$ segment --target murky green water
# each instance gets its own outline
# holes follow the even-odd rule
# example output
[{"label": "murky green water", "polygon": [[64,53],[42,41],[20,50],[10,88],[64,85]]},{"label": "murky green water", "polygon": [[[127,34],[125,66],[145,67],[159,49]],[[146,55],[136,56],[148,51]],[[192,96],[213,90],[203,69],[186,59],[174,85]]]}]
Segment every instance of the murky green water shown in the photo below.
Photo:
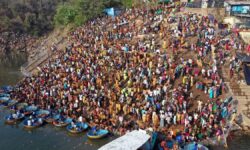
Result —
[{"label": "murky green water", "polygon": [[[22,123],[15,125],[10,126],[4,123],[4,117],[11,112],[8,110],[0,107],[0,150],[95,150],[106,143],[114,139],[114,137],[108,137],[104,139],[100,140],[89,140],[86,135],[86,132],[82,134],[76,135],[71,135],[64,129],[56,128],[51,125],[46,125],[40,128],[33,130],[24,130]],[[26,61],[25,56],[18,56],[20,57],[6,58],[2,58],[0,62],[0,86],[7,85],[13,85],[17,83],[22,77],[22,76],[19,70],[20,66]]]},{"label": "murky green water", "polygon": [[[4,118],[10,111],[1,107],[0,108],[0,150],[95,150],[106,143],[114,139],[116,137],[110,137],[100,140],[88,140],[86,133],[78,135],[71,135],[64,129],[56,128],[50,125],[46,125],[40,128],[33,130],[25,130],[22,125],[22,123],[15,125],[11,126],[4,123]],[[26,61],[25,56],[15,56],[17,57],[4,58],[0,59],[0,86],[5,85],[13,85],[17,83],[22,77],[22,76],[19,70],[20,66]],[[235,136],[231,139],[228,140],[229,150],[250,150],[250,135],[245,134],[240,136]],[[214,147],[211,149],[220,150],[225,149],[222,147]]]},{"label": "murky green water", "polygon": [[10,56],[0,57],[0,86],[5,85],[13,85],[17,83],[22,77],[22,76],[20,72],[20,66],[26,62],[26,58],[25,54],[21,54],[23,55],[14,55]]}]

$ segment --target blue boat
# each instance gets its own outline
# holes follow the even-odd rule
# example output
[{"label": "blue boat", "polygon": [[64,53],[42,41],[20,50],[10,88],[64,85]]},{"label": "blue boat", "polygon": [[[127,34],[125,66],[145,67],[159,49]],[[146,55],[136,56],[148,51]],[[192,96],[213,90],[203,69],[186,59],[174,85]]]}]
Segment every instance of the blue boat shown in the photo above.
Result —
[{"label": "blue boat", "polygon": [[1,104],[10,100],[10,98],[8,97],[0,97],[0,104]]},{"label": "blue boat", "polygon": [[44,118],[45,119],[48,115],[49,117],[50,111],[46,110],[41,110],[43,109],[36,111],[35,116],[36,114],[36,117],[40,118]]},{"label": "blue boat", "polygon": [[95,131],[92,129],[87,133],[88,138],[93,139],[100,139],[108,135],[109,131],[104,129],[99,129]]},{"label": "blue boat", "polygon": [[11,124],[15,123],[24,119],[25,115],[21,113],[17,115],[16,113],[16,115],[12,114],[11,114],[5,117],[5,121],[6,123]]},{"label": "blue boat", "polygon": [[5,107],[9,107],[14,105],[18,102],[15,100],[9,100],[4,102],[1,104]]},{"label": "blue boat", "polygon": [[13,91],[13,87],[11,86],[2,86],[0,89],[4,91],[6,93]]},{"label": "blue boat", "polygon": [[0,97],[10,97],[10,94],[2,93],[0,93]]},{"label": "blue boat", "polygon": [[24,114],[26,115],[30,115],[34,112],[38,110],[38,107],[33,105],[25,107],[24,112],[25,110]]},{"label": "blue boat", "polygon": [[78,134],[76,133],[80,133],[87,129],[88,129],[88,124],[86,123],[81,122],[77,122],[75,125],[75,126],[71,124],[70,123],[67,127],[67,130],[71,133]]},{"label": "blue boat", "polygon": [[28,119],[24,120],[23,124],[24,126],[24,128],[31,129],[32,129],[42,126],[44,124],[44,120],[41,118],[37,118],[33,119]]},{"label": "blue boat", "polygon": [[53,125],[57,127],[65,127],[70,124],[73,120],[72,118],[64,118],[60,117],[60,118],[55,120],[54,122],[53,120]]},{"label": "blue boat", "polygon": [[183,146],[185,147],[181,150],[210,150],[208,148],[200,144],[196,143],[190,143],[190,144]]},{"label": "blue boat", "polygon": [[10,107],[10,109],[15,111],[16,110],[23,110],[29,105],[26,103],[18,103]]},{"label": "blue boat", "polygon": [[60,115],[58,114],[52,114],[48,115],[45,119],[46,122],[52,124],[54,121],[59,119],[60,117]]}]

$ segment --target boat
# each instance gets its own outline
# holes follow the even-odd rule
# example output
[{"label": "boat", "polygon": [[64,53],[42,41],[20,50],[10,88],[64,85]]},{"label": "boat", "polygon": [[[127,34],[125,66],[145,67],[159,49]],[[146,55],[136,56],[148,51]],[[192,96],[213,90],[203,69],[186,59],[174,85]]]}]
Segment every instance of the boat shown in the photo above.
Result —
[{"label": "boat", "polygon": [[13,91],[13,87],[11,86],[2,86],[0,89],[4,91],[6,93]]},{"label": "boat", "polygon": [[123,150],[127,149],[131,150],[144,149],[150,149],[150,147],[146,146],[149,142],[151,136],[150,135],[145,132],[147,131],[141,130],[134,130],[114,140],[99,148],[98,150]]},{"label": "boat", "polygon": [[195,143],[196,142],[185,145],[183,149],[181,150],[209,150],[207,147],[201,144]]},{"label": "boat", "polygon": [[18,102],[15,100],[9,100],[4,102],[1,104],[5,107],[9,107],[14,105]]},{"label": "boat", "polygon": [[39,107],[33,105],[25,107],[24,112],[25,115],[30,115],[34,112],[38,110],[38,108]]},{"label": "boat", "polygon": [[51,114],[45,117],[45,122],[52,124],[55,120],[59,119],[60,115],[58,114],[53,114],[55,115]]},{"label": "boat", "polygon": [[78,134],[76,133],[81,133],[82,132],[88,128],[88,124],[86,123],[81,122],[77,122],[75,125],[75,126],[74,128],[72,124],[70,124],[67,126],[67,130],[71,133]]},{"label": "boat", "polygon": [[100,129],[96,130],[95,134],[93,130],[94,129],[90,130],[87,134],[88,138],[91,139],[100,139],[108,135],[109,131],[104,129]]},{"label": "boat", "polygon": [[10,100],[10,98],[8,97],[0,97],[0,104],[1,104]]},{"label": "boat", "polygon": [[42,118],[37,118],[33,119],[27,119],[23,122],[24,126],[24,128],[28,129],[32,129],[42,126],[44,122]]},{"label": "boat", "polygon": [[0,93],[0,98],[3,97],[10,97],[10,94],[2,93]]},{"label": "boat", "polygon": [[73,120],[72,118],[68,118],[64,119],[66,118],[62,118],[58,117],[60,118],[53,121],[53,125],[57,127],[65,127],[70,124]]},{"label": "boat", "polygon": [[28,105],[27,103],[18,103],[10,107],[11,110],[21,110],[25,109]]},{"label": "boat", "polygon": [[24,120],[25,115],[21,113],[15,116],[12,114],[9,115],[5,117],[5,122],[9,124],[12,124],[22,120],[23,118]]},{"label": "boat", "polygon": [[36,115],[35,113],[36,117],[40,118],[44,118],[45,119],[48,115],[49,117],[50,111],[41,109],[41,110],[36,111]]}]

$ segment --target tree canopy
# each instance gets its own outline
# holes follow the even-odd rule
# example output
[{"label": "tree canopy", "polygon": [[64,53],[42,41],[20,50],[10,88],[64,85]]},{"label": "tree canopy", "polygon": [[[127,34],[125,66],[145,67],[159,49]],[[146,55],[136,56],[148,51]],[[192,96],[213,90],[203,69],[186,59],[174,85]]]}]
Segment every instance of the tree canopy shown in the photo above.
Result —
[{"label": "tree canopy", "polygon": [[81,25],[86,21],[99,15],[103,12],[104,8],[111,7],[132,7],[133,0],[0,0],[0,32],[5,31],[23,32],[38,36],[50,31],[57,25],[66,26],[64,25],[72,24],[77,26]]}]

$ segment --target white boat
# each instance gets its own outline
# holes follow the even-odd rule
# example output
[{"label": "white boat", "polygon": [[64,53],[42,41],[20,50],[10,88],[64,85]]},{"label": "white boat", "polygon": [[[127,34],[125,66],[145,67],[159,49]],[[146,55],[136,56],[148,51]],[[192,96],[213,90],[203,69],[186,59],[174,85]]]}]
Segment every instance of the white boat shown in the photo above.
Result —
[{"label": "white boat", "polygon": [[109,143],[108,143],[97,150],[136,150],[142,147],[149,141],[150,137],[145,131],[141,130],[134,130],[134,131],[127,133],[124,135],[114,140]]}]

